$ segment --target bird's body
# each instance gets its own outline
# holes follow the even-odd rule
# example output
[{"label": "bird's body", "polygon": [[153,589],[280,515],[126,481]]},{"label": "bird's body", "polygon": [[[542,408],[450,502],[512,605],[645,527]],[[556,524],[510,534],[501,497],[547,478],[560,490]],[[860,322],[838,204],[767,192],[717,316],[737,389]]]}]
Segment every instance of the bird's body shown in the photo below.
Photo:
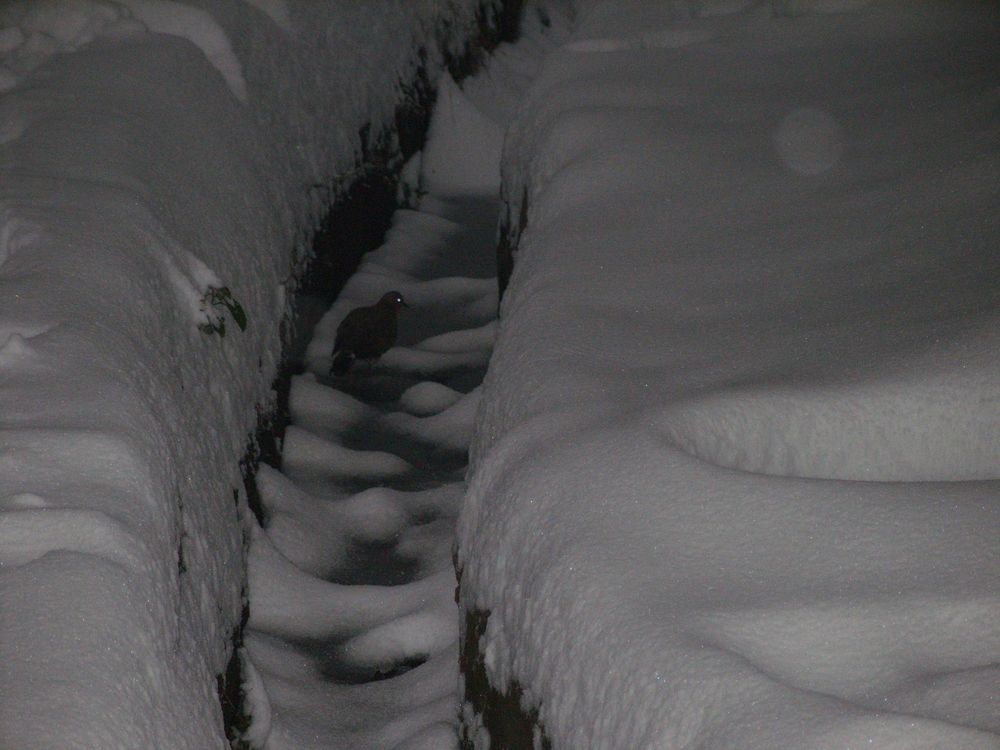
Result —
[{"label": "bird's body", "polygon": [[382,296],[376,304],[353,309],[344,318],[338,326],[332,356],[331,373],[339,376],[347,373],[355,359],[375,360],[391,348],[395,343],[397,335],[397,311],[400,306],[407,306],[399,292],[392,291]]}]

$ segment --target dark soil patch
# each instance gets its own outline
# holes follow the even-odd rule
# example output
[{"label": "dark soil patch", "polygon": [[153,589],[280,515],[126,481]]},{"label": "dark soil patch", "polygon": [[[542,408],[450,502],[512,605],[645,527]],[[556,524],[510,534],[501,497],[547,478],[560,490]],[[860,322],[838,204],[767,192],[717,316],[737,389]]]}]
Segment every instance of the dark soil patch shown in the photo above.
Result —
[{"label": "dark soil patch", "polygon": [[226,736],[233,750],[253,750],[244,737],[253,720],[247,712],[244,687],[243,646],[243,631],[249,618],[249,608],[245,602],[239,627],[232,633],[232,649],[230,658],[225,671],[217,676],[217,691],[222,712]]},{"label": "dark soil patch", "polygon": [[[534,750],[536,733],[541,736],[541,750],[551,750],[552,745],[540,723],[537,708],[525,708],[523,689],[514,681],[506,692],[501,692],[491,685],[486,670],[483,656],[479,649],[480,640],[485,633],[490,612],[473,610],[466,612],[461,635],[460,668],[465,687],[464,701],[470,704],[490,736],[490,748],[497,750]],[[474,738],[471,727],[463,725],[460,730],[460,741],[462,750],[474,750]]]}]

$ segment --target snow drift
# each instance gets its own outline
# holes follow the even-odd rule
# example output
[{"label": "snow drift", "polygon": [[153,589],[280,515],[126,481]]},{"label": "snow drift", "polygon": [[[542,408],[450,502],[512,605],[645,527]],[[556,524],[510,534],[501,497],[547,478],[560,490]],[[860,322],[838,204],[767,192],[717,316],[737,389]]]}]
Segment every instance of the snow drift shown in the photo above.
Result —
[{"label": "snow drift", "polygon": [[536,725],[519,736],[557,748],[1000,748],[1000,545],[1000,358],[1000,222],[996,208],[1000,169],[1000,55],[995,4],[931,2],[644,2],[587,3],[572,39],[549,57],[506,141],[503,184],[518,250],[480,408],[459,543],[462,605],[470,617],[466,643],[496,694],[486,700],[466,683],[465,733],[470,747],[507,746],[514,731],[490,718],[489,699],[512,699]]},{"label": "snow drift", "polygon": [[0,7],[0,414],[0,746],[14,748],[204,748],[225,746],[215,680],[229,656],[230,635],[241,619],[247,514],[238,465],[278,367],[280,326],[320,212],[348,184],[365,148],[391,136],[394,112],[421,65],[434,81],[447,53],[457,57],[491,2],[171,2],[167,0],[25,0]]}]

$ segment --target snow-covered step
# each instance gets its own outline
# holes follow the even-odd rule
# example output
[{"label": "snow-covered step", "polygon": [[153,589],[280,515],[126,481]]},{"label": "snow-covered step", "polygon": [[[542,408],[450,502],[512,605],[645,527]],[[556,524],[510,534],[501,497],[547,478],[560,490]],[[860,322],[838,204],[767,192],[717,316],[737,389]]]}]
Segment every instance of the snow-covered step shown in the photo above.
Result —
[{"label": "snow-covered step", "polygon": [[423,381],[409,388],[400,396],[399,403],[403,410],[415,416],[432,416],[448,408],[462,398],[462,393],[432,381]]},{"label": "snow-covered step", "polygon": [[434,656],[419,667],[387,680],[357,684],[338,684],[326,678],[312,660],[304,658],[295,648],[282,641],[251,632],[246,642],[275,712],[269,728],[267,750],[324,750],[337,749],[380,750],[384,749],[441,750],[454,746],[455,691],[457,650],[453,647]]},{"label": "snow-covered step", "polygon": [[320,435],[333,435],[366,418],[371,418],[372,408],[344,392],[320,383],[312,373],[292,378],[289,397],[289,417],[292,422],[301,428],[307,429]]},{"label": "snow-covered step", "polygon": [[250,626],[253,630],[281,636],[293,640],[325,640],[339,642],[403,617],[444,607],[454,609],[454,574],[449,568],[425,578],[397,586],[346,585],[327,582],[300,570],[278,552],[263,531],[258,531],[253,540],[249,564],[249,581],[253,597]]},{"label": "snow-covered step", "polygon": [[[312,375],[293,379],[290,398],[290,414],[295,427],[327,441],[369,444],[388,439],[393,433],[400,438],[410,438],[432,447],[463,452],[467,449],[480,396],[478,388],[463,394],[440,384],[436,399],[445,399],[435,414],[410,414],[402,404],[405,394],[410,394],[406,401],[419,411],[427,411],[427,398],[420,402],[418,386],[410,387],[400,398],[399,411],[374,408],[343,392],[318,382]],[[286,438],[287,449],[310,453],[310,448],[303,448],[303,437],[294,431],[291,442]],[[488,346],[479,350],[477,359],[488,358],[489,350]]]},{"label": "snow-covered step", "polygon": [[304,483],[327,483],[335,486],[339,480],[366,481],[382,481],[400,476],[412,471],[413,467],[403,459],[389,452],[373,450],[353,450],[292,425],[287,429],[284,442],[284,471],[290,476]]}]

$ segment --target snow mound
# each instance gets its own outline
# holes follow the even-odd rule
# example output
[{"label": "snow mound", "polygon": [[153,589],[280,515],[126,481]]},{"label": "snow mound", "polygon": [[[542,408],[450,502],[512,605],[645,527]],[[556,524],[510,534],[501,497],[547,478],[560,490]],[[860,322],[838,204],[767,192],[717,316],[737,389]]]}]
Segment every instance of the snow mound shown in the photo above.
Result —
[{"label": "snow mound", "polygon": [[429,416],[417,417],[401,413],[386,415],[385,422],[401,433],[411,435],[434,445],[464,452],[467,448],[471,439],[475,417],[480,403],[480,389],[476,388],[468,394],[464,394],[459,400],[441,412]]},{"label": "snow mound", "polygon": [[[907,373],[858,384],[728,389],[671,406],[660,417],[664,432],[674,444],[708,462],[741,470],[773,475],[877,481],[953,481],[991,479],[996,474],[997,448],[992,438],[1000,427],[998,414],[982,408],[981,403],[1000,401],[1000,380],[994,377],[990,361],[975,362],[966,352],[955,351],[953,361],[962,367],[937,372],[913,362]],[[978,337],[976,347],[986,347],[991,335]]]},{"label": "snow mound", "polygon": [[287,33],[292,33],[292,28],[291,13],[287,0],[243,0],[249,5],[264,13],[280,28]]},{"label": "snow mound", "polygon": [[303,571],[325,578],[348,559],[353,541],[377,542],[390,540],[395,537],[408,519],[406,512],[389,499],[363,497],[362,493],[342,502],[332,503],[308,494],[278,472],[263,466],[258,475],[259,490],[268,516],[266,528],[269,539],[282,554]]},{"label": "snow mound", "polygon": [[492,348],[496,327],[496,321],[492,321],[478,328],[458,331],[452,331],[425,339],[415,346],[419,349],[431,352],[450,353],[488,349]]},{"label": "snow mound", "polygon": [[0,8],[0,54],[2,58],[0,69],[0,91],[11,89],[54,54],[71,52],[94,40],[110,27],[119,27],[126,14],[122,6],[98,0],[13,0]]},{"label": "snow mound", "polygon": [[457,402],[463,396],[460,392],[443,385],[434,381],[424,381],[408,388],[400,397],[400,405],[412,415],[420,417],[429,416],[436,414],[448,408]]},{"label": "snow mound", "polygon": [[412,468],[405,460],[385,451],[368,451],[354,450],[324,439],[296,426],[291,426],[286,431],[285,442],[286,462],[288,473],[297,477],[313,474],[320,476],[332,476],[341,475],[355,478],[384,479],[405,473]]},{"label": "snow mound", "polygon": [[292,378],[289,397],[289,414],[293,422],[320,435],[331,435],[341,431],[364,418],[372,410],[368,406],[347,394],[329,388],[319,383],[312,373]]},{"label": "snow mound", "polygon": [[303,572],[280,554],[265,534],[258,531],[253,538],[249,563],[249,585],[253,588],[258,604],[251,613],[250,626],[258,632],[279,635],[289,639],[348,639],[404,617],[441,608],[453,612],[454,576],[452,571],[446,570],[408,584],[389,586],[341,585],[327,582]]},{"label": "snow mound", "polygon": [[[403,91],[421,70],[436,81],[446,53],[458,53],[475,26],[480,3],[324,3],[272,0],[193,4],[163,0],[11,0],[0,3],[0,282],[0,549],[0,747],[168,748],[182,750],[226,747],[216,678],[224,673],[244,606],[245,536],[253,524],[240,467],[260,412],[269,408],[281,348],[280,331],[318,219],[355,173],[364,130],[377,138],[393,128]],[[337,453],[321,442],[305,445],[322,490],[334,484],[327,465],[358,458],[378,479],[397,476],[409,466],[396,456]],[[370,537],[390,532],[391,521],[357,514]],[[264,698],[255,704],[253,737],[268,734]],[[314,545],[301,555],[322,565],[327,560]],[[426,505],[455,501],[422,497]]]},{"label": "snow mound", "polygon": [[226,82],[231,92],[241,101],[246,102],[247,91],[241,65],[232,50],[229,39],[217,21],[205,10],[171,0],[118,0],[114,2],[103,0],[15,0],[0,10],[0,51],[3,55],[4,65],[0,70],[0,91],[14,86],[53,55],[72,52],[104,35],[119,37],[145,31],[182,37],[197,46]]},{"label": "snow mound", "polygon": [[428,144],[422,159],[423,188],[438,195],[480,193],[495,194],[499,181],[501,152],[503,140],[503,132],[499,125],[487,117],[469,101],[451,77],[445,73],[437,87],[438,97],[430,125]]},{"label": "snow mound", "polygon": [[[633,2],[584,3],[570,42],[547,57],[505,141],[502,189],[518,244],[478,415],[458,542],[462,607],[487,621],[481,639],[468,645],[496,691],[522,690],[524,712],[537,711],[538,727],[556,748],[653,748],[1000,747],[997,662],[1000,657],[1000,447],[998,443],[1000,274],[996,188],[1000,165],[1000,131],[993,125],[1000,60],[996,8],[983,4],[870,2]],[[477,748],[489,746],[489,713],[474,714],[488,698],[468,687],[462,722]]]},{"label": "snow mound", "polygon": [[490,350],[450,352],[427,351],[422,349],[397,346],[387,352],[380,360],[384,366],[406,372],[423,375],[429,375],[455,369],[483,367],[489,360]]},{"label": "snow mound", "polygon": [[171,35],[186,39],[199,48],[206,58],[224,79],[233,95],[245,103],[247,99],[247,89],[242,66],[234,53],[229,40],[219,23],[207,11],[173,0],[118,0],[131,11],[132,16],[144,25],[150,32]]}]

